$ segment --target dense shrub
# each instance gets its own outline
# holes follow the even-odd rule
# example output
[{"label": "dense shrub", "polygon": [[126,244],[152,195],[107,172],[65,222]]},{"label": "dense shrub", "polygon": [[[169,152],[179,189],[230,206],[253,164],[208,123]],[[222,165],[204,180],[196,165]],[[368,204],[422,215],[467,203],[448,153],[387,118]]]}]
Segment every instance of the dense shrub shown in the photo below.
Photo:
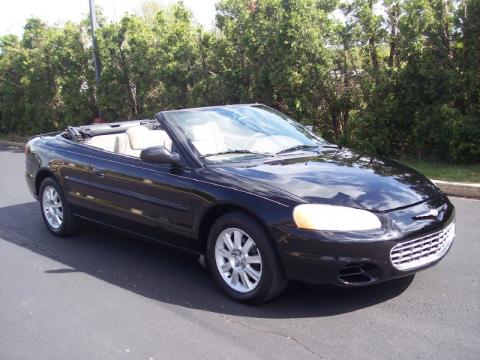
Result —
[{"label": "dense shrub", "polygon": [[[56,27],[48,26],[39,19],[28,20],[21,38],[9,34],[0,38],[0,132],[27,134],[64,128],[68,124],[88,123],[100,113],[108,121],[152,116],[158,110],[185,107],[244,102],[261,102],[276,108],[309,125],[328,139],[383,155],[462,161],[479,161],[480,154],[480,1],[408,0],[355,0],[343,2],[331,0],[222,0],[217,4],[216,29],[208,31],[194,24],[190,12],[180,3],[165,9],[155,6],[144,6],[147,12],[141,16],[126,15],[117,23],[107,23],[101,19],[97,35],[102,69],[101,85],[96,89],[88,21]],[[341,10],[343,17],[335,16]]]}]

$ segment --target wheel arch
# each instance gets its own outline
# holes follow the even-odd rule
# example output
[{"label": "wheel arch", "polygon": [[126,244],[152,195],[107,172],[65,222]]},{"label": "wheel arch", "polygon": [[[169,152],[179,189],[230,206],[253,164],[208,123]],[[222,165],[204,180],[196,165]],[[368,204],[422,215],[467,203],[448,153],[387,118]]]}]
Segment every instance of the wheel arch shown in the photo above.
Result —
[{"label": "wheel arch", "polygon": [[51,177],[56,180],[57,180],[55,176],[51,170],[43,168],[38,171],[37,174],[35,178],[35,195],[38,196],[39,196],[40,185],[46,178]]},{"label": "wheel arch", "polygon": [[223,203],[214,205],[207,210],[203,215],[200,220],[198,228],[197,236],[199,243],[201,251],[205,253],[206,251],[206,246],[210,229],[217,219],[226,214],[235,211],[240,211],[248,215],[260,223],[265,229],[269,235],[271,235],[267,225],[264,219],[263,219],[251,210],[243,206],[237,204],[229,203]]}]

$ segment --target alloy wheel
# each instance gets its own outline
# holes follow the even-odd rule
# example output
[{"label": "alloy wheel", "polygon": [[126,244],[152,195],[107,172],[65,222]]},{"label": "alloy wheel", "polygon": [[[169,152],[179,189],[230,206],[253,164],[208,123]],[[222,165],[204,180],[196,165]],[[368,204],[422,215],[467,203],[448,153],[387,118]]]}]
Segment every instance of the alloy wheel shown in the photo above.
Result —
[{"label": "alloy wheel", "polygon": [[227,228],[222,231],[217,238],[215,245],[215,259],[218,271],[227,285],[234,290],[242,293],[246,293],[254,290],[258,285],[262,276],[262,260],[260,252],[255,242],[247,233],[240,229],[236,228]]},{"label": "alloy wheel", "polygon": [[58,192],[54,187],[49,185],[44,190],[42,196],[42,205],[44,214],[46,219],[48,223],[52,228],[56,230],[60,228],[63,222],[63,207],[62,202],[60,196]]}]

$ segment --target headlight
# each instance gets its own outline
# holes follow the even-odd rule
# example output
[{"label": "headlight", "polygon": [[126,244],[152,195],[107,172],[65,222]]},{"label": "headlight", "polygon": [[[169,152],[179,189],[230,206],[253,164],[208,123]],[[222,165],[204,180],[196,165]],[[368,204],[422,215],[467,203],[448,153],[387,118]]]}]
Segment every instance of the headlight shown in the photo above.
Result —
[{"label": "headlight", "polygon": [[294,220],[298,228],[314,230],[339,231],[353,231],[372,230],[381,228],[381,223],[378,217],[369,211],[340,206],[317,204],[303,204],[295,207],[293,213]]}]

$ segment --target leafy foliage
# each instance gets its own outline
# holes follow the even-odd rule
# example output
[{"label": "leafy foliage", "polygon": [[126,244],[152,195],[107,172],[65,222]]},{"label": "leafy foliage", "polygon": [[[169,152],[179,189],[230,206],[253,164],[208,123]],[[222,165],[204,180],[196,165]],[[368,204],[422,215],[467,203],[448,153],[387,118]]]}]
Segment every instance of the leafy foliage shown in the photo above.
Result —
[{"label": "leafy foliage", "polygon": [[27,134],[64,128],[68,124],[88,123],[100,113],[108,121],[154,116],[155,112],[164,109],[232,103],[261,102],[276,108],[315,128],[327,139],[384,155],[466,161],[479,161],[480,154],[480,1],[410,0],[350,0],[342,2],[335,0],[222,0],[217,4],[216,29],[208,31],[193,23],[191,12],[180,2],[165,9],[151,1],[145,3],[142,16],[126,15],[117,23],[107,23],[101,18],[97,37],[102,65],[101,85],[96,89],[90,36],[87,19],[79,24],[68,23],[62,27],[48,26],[39,19],[27,20],[22,38],[7,34],[0,39],[0,132]]}]

